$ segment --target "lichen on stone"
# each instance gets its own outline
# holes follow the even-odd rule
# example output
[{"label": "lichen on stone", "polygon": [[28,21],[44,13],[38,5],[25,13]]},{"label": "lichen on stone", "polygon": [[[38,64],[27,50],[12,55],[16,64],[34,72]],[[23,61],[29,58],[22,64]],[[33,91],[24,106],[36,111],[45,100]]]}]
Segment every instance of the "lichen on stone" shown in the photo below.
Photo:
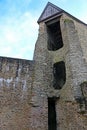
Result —
[{"label": "lichen on stone", "polygon": [[73,21],[69,19],[65,19],[64,21],[65,23],[69,23]]}]

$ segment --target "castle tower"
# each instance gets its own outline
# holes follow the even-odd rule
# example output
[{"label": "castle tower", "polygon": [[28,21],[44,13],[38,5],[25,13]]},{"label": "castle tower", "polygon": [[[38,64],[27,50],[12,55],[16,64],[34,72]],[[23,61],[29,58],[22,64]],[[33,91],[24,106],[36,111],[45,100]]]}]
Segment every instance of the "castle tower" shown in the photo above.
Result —
[{"label": "castle tower", "polygon": [[48,2],[38,21],[39,27],[39,32],[37,41],[35,47],[34,56],[33,61],[4,57],[0,57],[0,130],[87,130],[87,25],[63,10],[49,2]]},{"label": "castle tower", "polygon": [[49,2],[48,3],[41,15],[38,21],[39,27],[39,33],[35,48],[34,58],[35,64],[35,75],[33,85],[33,89],[32,91],[34,96],[32,98],[33,102],[36,106],[32,108],[32,118],[35,114],[35,118],[33,118],[33,124],[34,130],[72,130],[86,130],[87,128],[87,124],[86,126],[87,120],[86,112],[87,96],[87,60],[86,55],[87,55],[85,47],[87,47],[87,36],[86,38],[87,32],[87,25],[58,7]]}]

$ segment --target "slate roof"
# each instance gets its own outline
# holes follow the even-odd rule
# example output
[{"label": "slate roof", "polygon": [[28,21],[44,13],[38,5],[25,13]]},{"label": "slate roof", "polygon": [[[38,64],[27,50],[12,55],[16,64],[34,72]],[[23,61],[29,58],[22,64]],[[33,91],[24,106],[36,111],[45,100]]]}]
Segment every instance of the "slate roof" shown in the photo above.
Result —
[{"label": "slate roof", "polygon": [[45,8],[42,13],[37,22],[39,23],[40,22],[46,20],[44,19],[48,19],[48,18],[53,16],[63,11],[63,10],[58,7],[55,5],[49,2],[48,2]]},{"label": "slate roof", "polygon": [[46,20],[55,16],[55,17],[59,15],[63,15],[61,14],[65,13],[69,16],[73,18],[75,20],[87,26],[87,24],[86,24],[80,20],[68,13],[62,9],[53,4],[49,2],[48,2],[45,8],[42,13],[37,22],[39,23]]}]

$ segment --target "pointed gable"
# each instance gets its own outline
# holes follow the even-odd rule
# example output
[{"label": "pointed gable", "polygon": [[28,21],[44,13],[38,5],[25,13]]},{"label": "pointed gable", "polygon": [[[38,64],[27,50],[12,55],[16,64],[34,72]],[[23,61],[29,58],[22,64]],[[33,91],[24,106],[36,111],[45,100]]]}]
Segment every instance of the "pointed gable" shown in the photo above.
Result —
[{"label": "pointed gable", "polygon": [[50,17],[55,15],[60,12],[63,11],[63,10],[49,2],[48,2],[46,6],[39,19],[38,18],[38,23]]}]

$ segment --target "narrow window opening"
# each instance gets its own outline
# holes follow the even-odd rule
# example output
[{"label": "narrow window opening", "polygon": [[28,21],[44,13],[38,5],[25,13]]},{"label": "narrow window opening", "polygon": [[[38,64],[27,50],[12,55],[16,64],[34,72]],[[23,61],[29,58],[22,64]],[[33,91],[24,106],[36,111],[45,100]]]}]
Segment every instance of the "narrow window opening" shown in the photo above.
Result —
[{"label": "narrow window opening", "polygon": [[54,75],[53,83],[53,87],[56,89],[61,89],[65,83],[66,81],[66,75],[65,64],[62,60],[61,62],[55,63],[53,67],[53,77]]},{"label": "narrow window opening", "polygon": [[55,51],[63,47],[63,43],[61,33],[60,25],[60,21],[58,21],[49,25],[47,25],[48,41],[48,46],[47,44],[48,50],[53,51]]},{"label": "narrow window opening", "polygon": [[54,98],[48,98],[48,130],[57,130],[57,126],[56,117],[56,110],[55,106],[56,104],[55,105],[56,102]]}]

